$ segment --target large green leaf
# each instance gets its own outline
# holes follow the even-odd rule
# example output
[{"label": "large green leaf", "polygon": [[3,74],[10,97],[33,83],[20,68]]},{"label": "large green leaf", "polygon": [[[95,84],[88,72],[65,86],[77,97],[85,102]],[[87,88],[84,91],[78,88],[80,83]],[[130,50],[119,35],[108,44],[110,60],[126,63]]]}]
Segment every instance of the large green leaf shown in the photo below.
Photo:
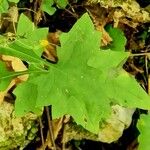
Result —
[{"label": "large green leaf", "polygon": [[149,150],[150,148],[149,144],[150,142],[150,137],[149,139],[150,135],[150,115],[144,115],[144,114],[140,116],[140,120],[138,122],[137,126],[140,132],[140,134],[138,138],[139,144],[138,150]]},{"label": "large green leaf", "polygon": [[[65,114],[70,114],[74,118],[76,122],[84,127],[88,130],[94,133],[98,133],[99,129],[99,122],[108,117],[110,113],[112,104],[119,104],[131,107],[136,107],[148,109],[150,108],[150,98],[138,84],[134,78],[132,77],[122,69],[122,66],[129,54],[125,52],[119,52],[108,50],[103,51],[99,49],[99,43],[101,36],[99,32],[94,30],[94,25],[87,13],[80,18],[70,31],[69,33],[64,34],[60,37],[61,45],[62,46],[57,49],[59,61],[58,64],[53,64],[49,65],[49,73],[29,78],[28,83],[20,85],[15,91],[14,93],[18,96],[18,100],[16,102],[16,106],[19,107],[21,102],[25,105],[29,105],[28,104],[28,97],[26,97],[27,93],[21,91],[29,91],[25,88],[32,86],[32,92],[38,93],[34,98],[30,98],[33,102],[36,101],[36,107],[41,107],[47,105],[53,105],[53,117],[56,118],[61,116]],[[23,114],[26,108],[26,106],[18,112],[16,108],[16,113],[19,114]]]}]

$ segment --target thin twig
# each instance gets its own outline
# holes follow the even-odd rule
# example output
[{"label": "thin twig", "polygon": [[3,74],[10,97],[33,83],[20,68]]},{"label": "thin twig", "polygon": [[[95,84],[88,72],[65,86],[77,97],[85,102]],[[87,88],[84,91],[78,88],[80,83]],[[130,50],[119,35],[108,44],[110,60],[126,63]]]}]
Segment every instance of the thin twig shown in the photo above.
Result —
[{"label": "thin twig", "polygon": [[45,150],[44,140],[43,133],[43,126],[42,121],[40,116],[39,118],[40,128],[40,132],[42,144],[42,149]]},{"label": "thin twig", "polygon": [[148,93],[150,96],[150,74],[148,77]]},{"label": "thin twig", "polygon": [[71,12],[70,10],[65,8],[64,10],[69,13],[75,18],[78,19],[80,17],[75,13]]},{"label": "thin twig", "polygon": [[18,8],[18,10],[27,10],[32,12],[36,14],[38,13],[33,10],[28,8]]},{"label": "thin twig", "polygon": [[54,0],[54,1],[58,7],[63,9],[70,14],[77,19],[80,17],[74,12],[71,12],[69,9],[63,8],[57,3],[57,0]]},{"label": "thin twig", "polygon": [[147,80],[147,91],[150,96],[150,78],[148,66],[148,56],[145,56],[145,68]]},{"label": "thin twig", "polygon": [[140,53],[132,54],[134,53],[130,54],[130,57],[141,56],[146,56],[150,55],[150,52],[146,52],[148,53]]},{"label": "thin twig", "polygon": [[52,143],[53,149],[56,150],[55,140],[53,132],[52,118],[53,117],[49,114],[51,114],[51,107],[50,105],[50,110],[49,112],[49,108],[47,105],[45,108],[47,116],[48,122],[49,131],[50,135],[49,133],[50,137],[50,139]]}]

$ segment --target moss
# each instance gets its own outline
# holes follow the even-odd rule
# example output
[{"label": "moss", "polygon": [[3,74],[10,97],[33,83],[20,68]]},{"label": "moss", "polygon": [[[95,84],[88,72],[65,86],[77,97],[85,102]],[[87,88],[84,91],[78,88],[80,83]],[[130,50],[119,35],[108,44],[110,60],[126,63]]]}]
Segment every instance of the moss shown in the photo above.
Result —
[{"label": "moss", "polygon": [[37,117],[37,116],[31,113],[27,114],[25,117],[19,118],[15,117],[14,112],[14,105],[11,104],[4,101],[2,105],[0,105],[0,150],[8,150],[17,149],[21,149],[27,145],[31,140],[33,140],[36,135],[36,133],[38,129],[36,121]]}]

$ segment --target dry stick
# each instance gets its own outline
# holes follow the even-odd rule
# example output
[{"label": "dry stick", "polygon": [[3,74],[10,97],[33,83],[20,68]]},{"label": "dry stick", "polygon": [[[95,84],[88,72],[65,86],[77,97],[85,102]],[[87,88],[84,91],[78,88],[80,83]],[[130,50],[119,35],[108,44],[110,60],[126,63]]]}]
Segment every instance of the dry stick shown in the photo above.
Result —
[{"label": "dry stick", "polygon": [[140,56],[143,56],[150,55],[150,52],[146,52],[148,53],[142,53],[132,54],[131,52],[130,57]]},{"label": "dry stick", "polygon": [[148,75],[148,93],[150,96],[150,75]]},{"label": "dry stick", "polygon": [[148,67],[148,56],[145,56],[145,67],[147,79],[147,91],[150,96],[150,77]]},{"label": "dry stick", "polygon": [[52,143],[53,149],[56,150],[55,140],[53,132],[52,118],[53,117],[49,114],[51,114],[51,107],[50,105],[50,110],[49,112],[49,108],[47,105],[45,108],[47,116],[48,122],[49,131],[50,135],[49,133],[50,137],[50,139]]},{"label": "dry stick", "polygon": [[42,121],[40,116],[39,118],[40,128],[40,132],[42,144],[42,149],[45,150],[44,140],[43,133],[43,126]]},{"label": "dry stick", "polygon": [[15,35],[16,35],[16,32],[17,34],[15,23],[13,19],[12,23]]},{"label": "dry stick", "polygon": [[35,13],[33,14],[37,14],[37,12],[31,9],[27,8],[18,8],[18,10],[25,10]]}]

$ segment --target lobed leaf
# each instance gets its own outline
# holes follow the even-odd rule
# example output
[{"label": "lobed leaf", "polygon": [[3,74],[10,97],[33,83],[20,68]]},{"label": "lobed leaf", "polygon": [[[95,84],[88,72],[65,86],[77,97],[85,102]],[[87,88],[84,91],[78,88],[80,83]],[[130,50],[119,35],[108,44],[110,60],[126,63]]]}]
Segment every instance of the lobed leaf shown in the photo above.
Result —
[{"label": "lobed leaf", "polygon": [[51,6],[54,4],[54,0],[43,0],[41,6],[41,8],[42,10],[50,15],[53,15],[55,13],[56,9],[56,8]]},{"label": "lobed leaf", "polygon": [[[150,98],[138,84],[134,78],[132,77],[122,69],[122,66],[129,54],[125,52],[110,51],[110,50],[103,51],[99,49],[99,42],[101,38],[101,34],[97,31],[95,31],[94,26],[88,14],[84,14],[77,22],[70,31],[71,32],[63,34],[60,38],[61,43],[61,47],[57,49],[59,61],[57,64],[50,64],[49,67],[48,73],[30,77],[27,83],[23,83],[15,89],[15,94],[18,95],[16,103],[16,114],[24,114],[24,111],[32,111],[32,108],[37,107],[42,107],[48,105],[52,105],[53,109],[53,114],[54,118],[60,117],[63,115],[68,114],[72,116],[77,123],[81,125],[88,130],[94,133],[98,133],[99,129],[99,123],[109,116],[111,109],[112,104],[118,104],[131,107],[137,107],[146,109],[150,109]],[[25,96],[28,94],[28,89],[31,85],[32,89],[32,93],[36,93],[33,98]],[[28,99],[33,100],[32,104],[36,106],[30,108],[27,103]],[[23,103],[24,107],[18,111],[19,107],[23,105],[20,103]]]}]

